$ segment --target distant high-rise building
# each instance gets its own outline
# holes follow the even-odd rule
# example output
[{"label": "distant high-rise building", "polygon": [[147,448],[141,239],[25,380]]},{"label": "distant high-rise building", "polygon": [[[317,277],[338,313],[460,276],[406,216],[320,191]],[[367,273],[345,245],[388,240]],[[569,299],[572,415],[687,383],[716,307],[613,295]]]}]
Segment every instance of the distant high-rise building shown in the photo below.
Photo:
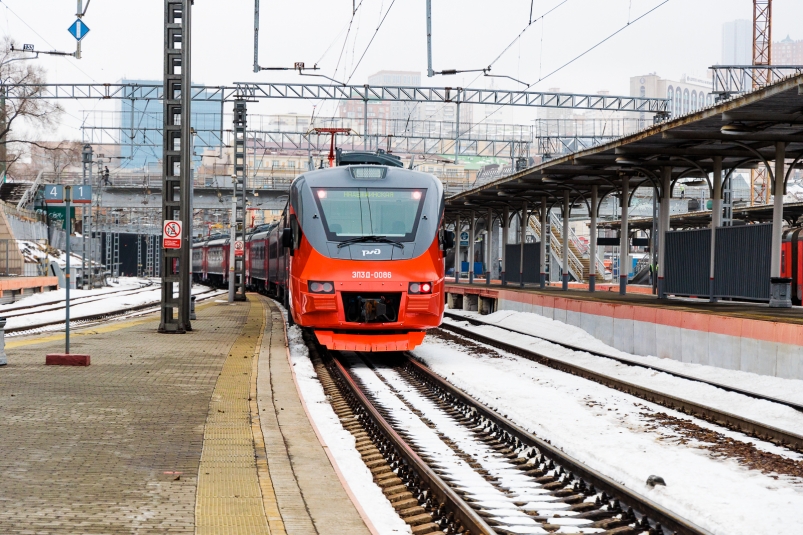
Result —
[{"label": "distant high-rise building", "polygon": [[748,65],[752,64],[752,47],[753,43],[752,28],[752,23],[748,20],[741,19],[724,23],[722,29],[722,48],[721,65]]},{"label": "distant high-rise building", "polygon": [[670,102],[669,106],[671,115],[675,117],[695,111],[713,103],[712,87],[710,79],[694,77],[684,74],[679,81],[675,81],[664,79],[654,73],[646,75],[630,77],[630,96],[636,96],[652,98],[667,98]]},{"label": "distant high-rise building", "polygon": [[[385,71],[383,70],[368,77],[368,85],[385,86],[420,87],[421,81],[421,73],[412,71]],[[390,102],[390,119],[400,119],[407,120],[408,116],[412,120],[417,120],[420,115],[420,107],[414,103],[402,102]]]},{"label": "distant high-rise building", "polygon": [[[129,146],[120,146],[120,155],[126,157],[122,162],[121,167],[129,169],[160,169],[163,152],[162,148],[163,108],[161,101],[136,100],[116,100],[118,111],[122,114],[120,123],[124,136],[128,137]],[[191,126],[198,132],[194,137],[194,152],[193,161],[199,166],[204,148],[218,147],[220,142],[214,133],[220,130],[222,120],[219,101],[196,100],[192,102]],[[122,79],[120,84],[162,84],[162,80],[134,80]],[[199,97],[204,98],[203,92]]]},{"label": "distant high-rise building", "polygon": [[774,42],[772,46],[772,65],[803,65],[803,40],[794,41],[788,36],[783,40],[778,42]]}]

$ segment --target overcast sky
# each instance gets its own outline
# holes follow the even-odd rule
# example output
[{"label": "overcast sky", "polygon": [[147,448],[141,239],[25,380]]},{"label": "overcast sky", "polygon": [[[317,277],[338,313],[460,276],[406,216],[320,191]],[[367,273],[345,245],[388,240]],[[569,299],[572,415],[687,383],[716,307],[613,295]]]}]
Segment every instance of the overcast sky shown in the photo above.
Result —
[{"label": "overcast sky", "polygon": [[[628,94],[630,76],[653,72],[675,80],[685,73],[702,75],[707,67],[721,60],[721,29],[723,22],[753,17],[751,0],[667,0],[612,0],[433,0],[433,61],[435,69],[476,69],[488,66],[529,23],[531,3],[534,22],[492,67],[492,73],[508,75],[532,84],[531,89],[586,93],[607,90],[614,94]],[[261,0],[260,65],[265,66],[292,66],[293,62],[318,63],[323,74],[361,85],[371,73],[384,69],[421,71],[423,86],[487,86],[491,78],[475,78],[475,73],[427,78],[425,0],[355,0],[360,6],[345,39],[352,16],[352,0]],[[163,0],[93,0],[83,21],[91,30],[83,41],[83,60],[47,56],[40,60],[50,83],[115,82],[121,79],[160,79],[162,75]],[[253,72],[253,0],[197,0],[193,9],[193,82],[217,86],[237,81],[286,81],[327,82],[322,79],[300,77],[292,72]],[[75,19],[76,0],[0,0],[0,28],[19,43],[33,43],[37,49],[73,51],[76,43],[67,30]],[[803,3],[799,0],[775,0],[773,7],[773,39],[803,39]],[[86,101],[66,106],[64,134],[80,138],[77,118],[84,109],[114,109],[111,103]],[[260,113],[311,112],[314,101],[273,100],[258,107]],[[622,31],[581,58],[544,79],[538,81],[624,26]],[[506,115],[506,121],[527,122],[532,114],[519,111]],[[511,80],[495,78],[496,87],[524,88]],[[332,115],[335,107],[327,103],[322,113]],[[368,48],[380,20],[386,15],[385,21]],[[639,20],[635,19],[657,6],[661,6]]]}]

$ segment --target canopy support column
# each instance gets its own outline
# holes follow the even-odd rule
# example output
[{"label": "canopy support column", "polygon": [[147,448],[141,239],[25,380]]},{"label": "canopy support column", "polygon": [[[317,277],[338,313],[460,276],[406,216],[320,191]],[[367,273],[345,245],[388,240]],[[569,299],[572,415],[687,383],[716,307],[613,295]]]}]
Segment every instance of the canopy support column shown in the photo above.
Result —
[{"label": "canopy support column", "polygon": [[523,274],[524,264],[524,246],[526,239],[526,229],[528,218],[527,212],[528,210],[527,201],[523,201],[520,220],[520,247],[519,278],[520,286],[524,287],[524,278]]},{"label": "canopy support column", "polygon": [[472,210],[470,214],[469,249],[468,248],[469,284],[474,283],[474,270],[475,248],[475,241],[476,221],[475,212]]},{"label": "canopy support column", "polygon": [[563,240],[562,249],[562,291],[568,291],[569,276],[569,224],[570,202],[570,194],[569,190],[564,190],[563,209],[563,221],[562,236]]},{"label": "canopy support column", "polygon": [[490,285],[492,273],[493,259],[493,240],[492,236],[493,232],[493,211],[489,207],[486,218],[486,267],[485,271],[486,285]]},{"label": "canopy support column", "polygon": [[546,244],[550,234],[548,220],[547,197],[542,195],[540,209],[540,224],[541,230],[540,253],[540,279],[539,284],[541,289],[545,288],[547,275],[546,268],[548,259],[546,257]]},{"label": "canopy support column", "polygon": [[670,222],[671,190],[671,176],[672,168],[668,166],[661,168],[661,200],[659,212],[659,230],[658,253],[658,281],[657,290],[659,299],[665,298],[665,288],[664,283],[666,260],[666,236],[669,229]]},{"label": "canopy support column", "polygon": [[626,295],[629,270],[629,233],[628,216],[629,194],[629,175],[622,175],[622,182],[621,207],[621,224],[620,247],[619,272],[619,291],[620,295]]},{"label": "canopy support column", "polygon": [[709,302],[716,302],[717,298],[714,295],[715,265],[715,249],[717,228],[721,226],[722,212],[722,156],[713,156],[713,188],[712,205],[710,259],[709,290]]},{"label": "canopy support column", "polygon": [[596,267],[597,249],[597,241],[598,189],[598,185],[593,185],[591,191],[590,237],[589,240],[589,292],[595,292]]}]

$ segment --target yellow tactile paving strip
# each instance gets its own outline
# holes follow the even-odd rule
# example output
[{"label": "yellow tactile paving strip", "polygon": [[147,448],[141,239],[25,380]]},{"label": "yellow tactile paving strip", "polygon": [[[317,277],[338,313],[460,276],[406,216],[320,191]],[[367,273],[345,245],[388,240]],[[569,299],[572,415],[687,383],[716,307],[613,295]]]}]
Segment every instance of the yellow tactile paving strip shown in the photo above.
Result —
[{"label": "yellow tactile paving strip", "polygon": [[[258,351],[266,317],[264,308],[258,300],[249,299],[250,307],[246,323],[240,336],[232,347],[219,376],[210,403],[199,470],[195,515],[196,535],[210,535],[271,534],[260,480],[252,422],[252,375],[255,369],[254,360]],[[278,516],[278,507],[268,494],[268,511],[274,522]],[[264,486],[270,487],[267,469],[261,474],[268,478]]]}]

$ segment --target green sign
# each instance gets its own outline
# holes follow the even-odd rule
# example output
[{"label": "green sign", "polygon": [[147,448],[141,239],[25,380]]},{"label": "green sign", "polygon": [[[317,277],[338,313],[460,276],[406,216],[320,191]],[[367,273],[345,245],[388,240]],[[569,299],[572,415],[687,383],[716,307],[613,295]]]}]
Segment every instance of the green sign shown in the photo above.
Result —
[{"label": "green sign", "polygon": [[[66,206],[59,206],[47,205],[45,208],[49,221],[58,222],[61,229],[66,229],[65,220]],[[75,207],[70,205],[70,215],[72,220],[75,221]]]}]

